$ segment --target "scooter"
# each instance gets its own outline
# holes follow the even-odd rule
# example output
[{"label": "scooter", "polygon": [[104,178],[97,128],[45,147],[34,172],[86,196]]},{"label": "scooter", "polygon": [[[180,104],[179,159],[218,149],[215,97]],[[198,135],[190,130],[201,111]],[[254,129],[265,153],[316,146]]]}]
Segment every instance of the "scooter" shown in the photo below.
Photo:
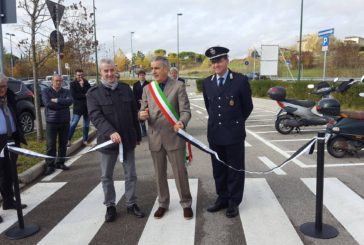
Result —
[{"label": "scooter", "polygon": [[[294,128],[298,134],[300,131],[300,127],[305,126],[310,126],[325,125],[332,119],[323,115],[316,111],[316,102],[309,100],[304,100],[286,99],[286,92],[284,87],[273,87],[268,90],[268,94],[271,99],[276,100],[277,103],[281,108],[277,115],[275,123],[275,127],[278,132],[282,134],[289,134]],[[336,90],[336,88],[332,86],[327,82],[321,82],[316,85],[309,85],[308,88],[315,88],[311,94],[319,95],[322,98],[331,98],[330,94]],[[339,79],[335,79],[335,83],[336,81]]]},{"label": "scooter", "polygon": [[[360,150],[364,148],[364,111],[341,111],[337,120],[335,124],[327,126],[327,134],[329,135],[327,143],[327,149],[330,155],[337,158],[343,158],[346,154],[357,155]],[[358,94],[362,97],[364,97],[364,93]],[[364,75],[360,81],[364,82]]]}]

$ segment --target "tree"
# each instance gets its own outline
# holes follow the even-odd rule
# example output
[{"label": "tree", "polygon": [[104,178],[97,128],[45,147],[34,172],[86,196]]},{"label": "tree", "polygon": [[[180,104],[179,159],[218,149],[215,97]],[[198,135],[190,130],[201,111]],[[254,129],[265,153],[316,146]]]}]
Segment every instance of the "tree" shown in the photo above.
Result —
[{"label": "tree", "polygon": [[165,51],[167,50],[162,49],[158,49],[154,51],[154,54],[157,56],[165,56],[167,52]]},{"label": "tree", "polygon": [[123,49],[118,49],[115,56],[115,65],[117,66],[117,70],[120,71],[127,71],[129,66],[130,62],[122,50]]}]

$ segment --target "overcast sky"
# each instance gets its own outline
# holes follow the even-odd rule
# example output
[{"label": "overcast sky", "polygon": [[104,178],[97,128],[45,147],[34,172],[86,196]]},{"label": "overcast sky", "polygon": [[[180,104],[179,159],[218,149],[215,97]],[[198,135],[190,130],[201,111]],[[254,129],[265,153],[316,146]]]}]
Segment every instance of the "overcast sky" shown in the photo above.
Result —
[{"label": "overcast sky", "polygon": [[[146,54],[160,48],[164,49],[168,52],[177,52],[177,13],[184,14],[179,17],[180,51],[191,51],[199,53],[204,53],[206,49],[212,46],[224,46],[230,49],[230,58],[241,58],[245,57],[249,49],[254,47],[259,49],[262,44],[276,44],[283,47],[292,45],[299,39],[300,15],[301,0],[225,0],[219,1],[211,0],[128,0],[95,0],[96,8],[97,37],[102,49],[100,56],[112,55],[113,49],[113,36],[115,36],[115,49],[121,48],[129,57],[131,48],[131,31],[135,32],[133,36],[133,52],[139,50]],[[364,37],[364,0],[304,0],[303,17],[303,34],[316,33],[321,30],[335,27],[335,36],[340,39],[349,36],[359,36]],[[7,31],[16,34],[15,41],[22,35],[16,28],[14,24],[3,25],[3,36]],[[92,0],[82,2],[92,10]],[[9,51],[9,41],[4,39],[4,47]],[[22,17],[18,10],[18,24]],[[76,1],[66,0],[65,5]],[[15,47],[14,54],[19,52]]]}]

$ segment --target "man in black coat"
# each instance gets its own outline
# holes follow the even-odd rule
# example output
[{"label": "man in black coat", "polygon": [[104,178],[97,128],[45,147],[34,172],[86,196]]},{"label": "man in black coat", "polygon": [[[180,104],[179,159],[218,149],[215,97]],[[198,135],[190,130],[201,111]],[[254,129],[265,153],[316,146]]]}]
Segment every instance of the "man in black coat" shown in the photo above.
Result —
[{"label": "man in black coat", "polygon": [[133,214],[139,218],[144,217],[144,213],[142,213],[136,203],[137,198],[135,194],[137,178],[135,166],[135,146],[141,142],[141,135],[137,113],[137,106],[132,92],[128,84],[119,83],[115,77],[115,67],[114,62],[110,59],[101,59],[100,64],[101,84],[90,89],[87,95],[87,105],[90,118],[97,131],[97,143],[100,144],[110,140],[115,143],[100,150],[101,156],[101,180],[104,192],[104,203],[107,208],[105,218],[105,222],[113,222],[116,218],[116,197],[113,178],[114,168],[122,145],[123,153],[123,164],[125,180],[125,193],[127,208],[127,212]]},{"label": "man in black coat", "polygon": [[[15,146],[19,147],[20,143],[27,144],[21,128],[20,124],[18,120],[18,115],[16,107],[15,95],[8,87],[8,78],[0,73],[0,192],[2,196],[3,200],[2,206],[3,210],[12,209],[16,209],[16,202],[14,201],[14,197],[12,173],[12,165],[16,165],[17,158],[17,154],[10,153],[10,160],[9,157],[9,153],[6,147],[7,142],[11,141],[15,141]],[[25,209],[26,205],[25,205],[20,206]],[[2,222],[2,219],[0,215],[0,222]]]},{"label": "man in black coat", "polygon": [[88,137],[90,121],[87,109],[86,92],[92,87],[84,77],[83,70],[78,68],[76,71],[76,76],[75,80],[71,82],[70,87],[70,92],[73,99],[73,114],[68,135],[68,142],[67,146],[71,146],[71,140],[79,121],[82,115],[84,121],[83,124],[83,145],[89,145],[88,141]]},{"label": "man in black coat", "polygon": [[[70,123],[70,106],[74,102],[68,89],[62,88],[62,79],[60,75],[56,74],[52,78],[52,83],[51,87],[47,88],[42,91],[42,97],[45,108],[46,131],[47,149],[47,155],[55,157],[58,155],[58,159],[46,159],[46,164],[45,175],[48,175],[54,172],[56,167],[63,170],[67,170],[70,168],[64,165],[65,161],[67,146],[67,139]],[[57,148],[57,138],[58,140],[58,151]]]},{"label": "man in black coat", "polygon": [[[208,123],[208,130],[207,135],[210,148],[218,153],[220,159],[235,169],[245,169],[244,157],[245,159],[244,145],[246,133],[245,132],[245,123],[253,108],[250,85],[246,76],[232,71],[228,69],[228,49],[223,47],[212,47],[207,50],[205,54],[210,60],[215,74],[206,78],[203,83],[203,94],[206,108],[209,116]],[[218,196],[216,202],[206,210],[210,212],[216,212],[227,207],[226,216],[230,218],[237,216],[239,212],[238,207],[242,200],[245,180],[245,172],[234,170],[224,165],[212,156],[213,175],[215,180],[216,190]]]},{"label": "man in black coat", "polygon": [[[133,84],[133,92],[135,100],[137,105],[138,111],[140,110],[142,97],[143,92],[143,88],[149,84],[149,83],[145,78],[146,74],[144,70],[139,70],[137,75],[139,80]],[[147,135],[146,125],[145,121],[140,121],[140,125],[143,137]]]}]

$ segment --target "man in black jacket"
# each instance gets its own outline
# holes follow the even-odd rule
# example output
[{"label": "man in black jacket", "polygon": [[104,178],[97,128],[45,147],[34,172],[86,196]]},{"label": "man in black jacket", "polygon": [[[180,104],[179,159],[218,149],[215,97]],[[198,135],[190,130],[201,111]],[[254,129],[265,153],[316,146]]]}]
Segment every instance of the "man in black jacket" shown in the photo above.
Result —
[{"label": "man in black jacket", "polygon": [[136,203],[137,198],[135,194],[137,178],[135,167],[135,146],[141,142],[141,135],[137,113],[137,107],[131,89],[127,84],[119,83],[115,77],[115,67],[114,62],[110,59],[101,59],[99,68],[101,76],[101,84],[90,89],[87,95],[87,105],[90,118],[97,131],[97,143],[100,144],[111,139],[115,143],[100,150],[101,156],[101,180],[104,192],[104,203],[107,208],[105,219],[106,222],[113,222],[116,218],[116,197],[113,176],[114,168],[122,146],[123,158],[123,164],[125,180],[125,193],[127,208],[127,212],[133,214],[140,219],[145,215],[140,210]]},{"label": "man in black jacket", "polygon": [[[149,83],[145,78],[146,74],[144,70],[139,70],[138,73],[138,78],[139,80],[133,84],[133,91],[136,103],[137,103],[137,107],[138,111],[140,110],[142,97],[143,92],[143,88],[149,84]],[[140,121],[140,125],[143,137],[147,135],[146,125],[145,121]]]},{"label": "man in black jacket", "polygon": [[[15,95],[8,87],[8,78],[0,73],[0,192],[3,198],[3,202],[2,206],[3,210],[12,209],[16,209],[16,203],[14,200],[13,181],[12,176],[12,165],[15,165],[17,160],[17,154],[10,153],[10,160],[9,157],[9,153],[6,147],[7,142],[11,141],[15,141],[15,146],[19,147],[20,143],[26,144],[26,141],[22,131],[18,120],[16,106]],[[25,205],[20,206],[25,209],[26,205]],[[0,223],[3,221],[0,215]]]},{"label": "man in black jacket", "polygon": [[91,87],[87,80],[83,76],[83,69],[76,69],[76,76],[75,80],[71,82],[70,87],[70,92],[73,99],[73,114],[70,126],[68,137],[68,142],[67,146],[71,146],[71,140],[80,119],[83,115],[83,145],[89,145],[88,141],[88,137],[90,121],[87,109],[86,93]]},{"label": "man in black jacket", "polygon": [[46,164],[45,175],[48,175],[54,172],[55,168],[58,168],[63,170],[67,170],[70,168],[64,165],[65,160],[64,157],[66,156],[67,144],[67,138],[69,129],[70,115],[70,111],[69,107],[72,105],[73,101],[69,90],[65,89],[61,87],[62,83],[62,79],[60,75],[56,74],[52,76],[52,86],[43,90],[42,93],[42,97],[45,108],[46,131],[47,149],[47,155],[51,156],[56,157],[57,148],[56,147],[58,138],[58,159],[46,159]]}]

